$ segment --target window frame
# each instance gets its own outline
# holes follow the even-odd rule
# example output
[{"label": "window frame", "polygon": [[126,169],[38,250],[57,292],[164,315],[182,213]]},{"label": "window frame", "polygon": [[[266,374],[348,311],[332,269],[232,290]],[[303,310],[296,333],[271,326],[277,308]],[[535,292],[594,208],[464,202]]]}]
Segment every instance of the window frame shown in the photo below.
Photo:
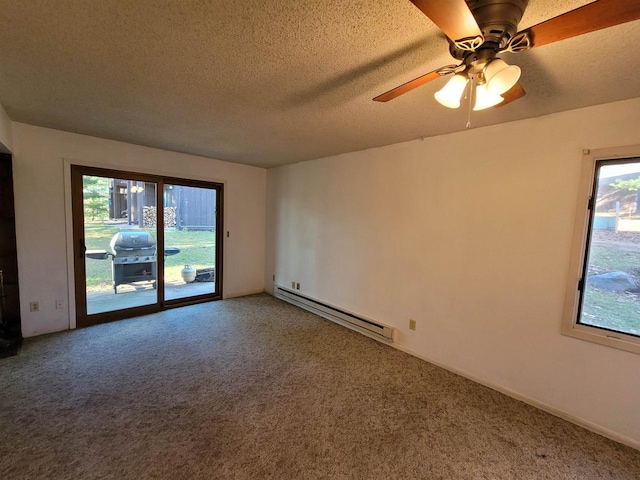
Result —
[{"label": "window frame", "polygon": [[625,159],[640,158],[640,145],[591,150],[584,150],[582,162],[570,260],[561,334],[640,354],[640,338],[633,335],[578,323],[581,306],[581,285],[587,261],[588,244],[590,240],[592,223],[595,191],[596,168],[597,162],[610,160],[614,163]]}]

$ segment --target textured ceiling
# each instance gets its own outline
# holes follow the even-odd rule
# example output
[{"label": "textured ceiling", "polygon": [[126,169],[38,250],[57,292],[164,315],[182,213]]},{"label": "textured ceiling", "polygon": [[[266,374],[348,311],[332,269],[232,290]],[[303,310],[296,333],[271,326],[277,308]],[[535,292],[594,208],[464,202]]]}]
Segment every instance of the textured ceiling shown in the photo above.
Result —
[{"label": "textured ceiling", "polygon": [[[0,102],[14,121],[260,166],[272,166],[463,130],[468,109],[449,110],[436,103],[432,96],[445,80],[438,80],[388,103],[373,103],[372,97],[438,67],[452,63],[443,34],[407,0],[360,1],[356,0],[246,0],[241,2],[200,0],[0,0]],[[636,21],[518,54],[503,55],[506,61],[522,66],[522,84],[528,96],[503,108],[473,113],[471,122],[476,127],[640,96],[639,60],[640,22]],[[590,2],[585,0],[531,0],[520,29]]]}]

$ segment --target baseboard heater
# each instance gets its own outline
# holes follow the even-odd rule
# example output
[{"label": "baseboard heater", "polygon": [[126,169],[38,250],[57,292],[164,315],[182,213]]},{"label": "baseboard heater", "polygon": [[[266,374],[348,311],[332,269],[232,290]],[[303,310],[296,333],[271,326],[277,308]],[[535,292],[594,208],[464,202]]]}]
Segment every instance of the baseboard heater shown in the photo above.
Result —
[{"label": "baseboard heater", "polygon": [[330,320],[347,327],[351,328],[389,343],[393,343],[394,339],[394,330],[393,328],[374,321],[327,304],[280,286],[275,286],[275,295],[276,297]]}]

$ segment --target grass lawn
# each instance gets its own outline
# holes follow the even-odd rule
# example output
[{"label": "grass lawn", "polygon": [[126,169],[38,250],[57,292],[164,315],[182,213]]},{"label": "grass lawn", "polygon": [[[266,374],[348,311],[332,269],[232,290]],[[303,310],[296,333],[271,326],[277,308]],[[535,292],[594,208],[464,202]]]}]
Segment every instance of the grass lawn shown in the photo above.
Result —
[{"label": "grass lawn", "polygon": [[636,335],[640,335],[640,304],[637,294],[629,292],[619,293],[603,291],[588,286],[585,291],[581,322],[586,324],[629,333]]},{"label": "grass lawn", "polygon": [[[176,247],[180,249],[180,253],[166,258],[165,271],[165,279],[169,282],[182,282],[181,271],[185,264],[190,264],[195,268],[209,268],[215,266],[215,232],[209,231],[192,231],[168,229],[165,232],[165,243],[167,247]],[[111,260],[95,260],[86,258],[87,291],[112,290],[111,265]],[[117,226],[105,225],[101,222],[86,222],[85,227],[85,242],[88,250],[97,250],[101,249],[111,251],[109,243],[112,237],[121,229]],[[150,231],[152,235],[156,237],[154,229],[146,229],[143,231]]]},{"label": "grass lawn", "polygon": [[[629,333],[640,336],[640,292],[610,292],[587,286],[585,290],[581,319],[581,323]],[[591,249],[589,257],[589,263],[588,276],[618,271],[624,272],[632,276],[640,285],[640,233],[622,232],[618,234],[608,231],[595,231],[592,237]]]},{"label": "grass lawn", "polygon": [[621,271],[626,272],[638,279],[640,271],[640,244],[636,244],[624,242],[603,241],[594,239],[589,257],[589,275],[599,274],[616,271]]}]

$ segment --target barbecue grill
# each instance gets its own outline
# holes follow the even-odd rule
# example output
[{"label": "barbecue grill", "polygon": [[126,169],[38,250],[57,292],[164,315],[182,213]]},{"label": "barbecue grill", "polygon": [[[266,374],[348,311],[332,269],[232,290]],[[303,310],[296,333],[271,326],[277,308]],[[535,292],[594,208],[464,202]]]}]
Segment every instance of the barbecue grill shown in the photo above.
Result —
[{"label": "barbecue grill", "polygon": [[[149,232],[139,231],[122,231],[115,234],[110,241],[111,253],[104,250],[89,250],[85,252],[85,256],[92,259],[105,260],[111,258],[112,264],[112,278],[114,291],[117,295],[118,285],[129,284],[136,282],[152,282],[153,288],[157,288],[156,279],[157,266],[156,243],[154,238]],[[175,255],[181,251],[176,247],[166,247],[164,252],[165,256]]]}]

